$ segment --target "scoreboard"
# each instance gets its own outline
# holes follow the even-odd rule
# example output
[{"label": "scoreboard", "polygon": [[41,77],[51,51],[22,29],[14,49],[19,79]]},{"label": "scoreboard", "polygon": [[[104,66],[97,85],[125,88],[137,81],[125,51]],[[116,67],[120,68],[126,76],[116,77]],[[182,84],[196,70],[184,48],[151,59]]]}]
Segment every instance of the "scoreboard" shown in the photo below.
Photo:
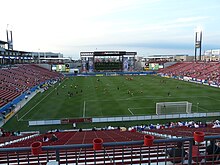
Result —
[{"label": "scoreboard", "polygon": [[80,52],[80,54],[82,62],[82,72],[86,72],[103,71],[132,71],[134,68],[135,55],[137,55],[137,52],[116,51],[95,51],[93,52]]},{"label": "scoreboard", "polygon": [[123,64],[122,62],[95,62],[95,70],[122,70]]}]

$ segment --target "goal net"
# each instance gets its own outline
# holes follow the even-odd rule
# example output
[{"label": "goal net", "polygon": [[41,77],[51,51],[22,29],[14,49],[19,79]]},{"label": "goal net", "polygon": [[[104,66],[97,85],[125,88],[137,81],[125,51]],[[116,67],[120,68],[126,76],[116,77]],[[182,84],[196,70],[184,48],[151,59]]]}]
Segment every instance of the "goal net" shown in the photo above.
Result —
[{"label": "goal net", "polygon": [[178,114],[191,113],[191,111],[192,103],[185,101],[181,101],[183,102],[162,102],[156,103],[156,113],[157,115],[168,114]]}]

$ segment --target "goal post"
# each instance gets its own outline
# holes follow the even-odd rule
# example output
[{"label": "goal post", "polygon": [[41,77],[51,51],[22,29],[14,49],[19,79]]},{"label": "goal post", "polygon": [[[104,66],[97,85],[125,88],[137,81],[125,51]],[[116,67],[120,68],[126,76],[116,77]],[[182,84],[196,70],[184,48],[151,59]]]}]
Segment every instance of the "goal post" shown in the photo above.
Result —
[{"label": "goal post", "polygon": [[157,115],[172,114],[180,114],[191,113],[192,103],[191,103],[187,101],[182,101],[180,102],[160,102],[156,103],[156,113]]}]

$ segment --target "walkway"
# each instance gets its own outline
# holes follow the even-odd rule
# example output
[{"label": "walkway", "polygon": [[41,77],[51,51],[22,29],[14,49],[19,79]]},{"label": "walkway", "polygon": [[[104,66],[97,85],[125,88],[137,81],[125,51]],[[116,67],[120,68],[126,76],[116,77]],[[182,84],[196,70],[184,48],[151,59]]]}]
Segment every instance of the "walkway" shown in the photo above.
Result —
[{"label": "walkway", "polygon": [[15,108],[14,111],[13,115],[12,115],[8,118],[4,120],[0,120],[0,127],[1,127],[12,117],[25,105],[28,103],[26,102],[28,102],[39,92],[43,92],[44,90],[45,89],[40,89],[38,90],[37,90],[28,95],[28,96],[29,97],[25,98],[18,103]]}]

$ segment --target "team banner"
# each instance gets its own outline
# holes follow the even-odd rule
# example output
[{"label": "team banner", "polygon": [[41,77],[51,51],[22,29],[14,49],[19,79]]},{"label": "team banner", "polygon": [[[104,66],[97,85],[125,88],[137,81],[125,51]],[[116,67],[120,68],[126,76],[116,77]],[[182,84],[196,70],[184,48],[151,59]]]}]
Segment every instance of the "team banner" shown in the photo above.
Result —
[{"label": "team banner", "polygon": [[128,57],[123,57],[123,71],[128,71]]},{"label": "team banner", "polygon": [[93,72],[94,68],[93,58],[88,58],[89,64],[89,72]]},{"label": "team banner", "polygon": [[130,57],[129,60],[129,71],[133,71],[134,69],[134,60],[136,60],[132,57]]},{"label": "team banner", "polygon": [[82,57],[82,72],[86,72],[87,71],[86,66],[86,57]]}]

